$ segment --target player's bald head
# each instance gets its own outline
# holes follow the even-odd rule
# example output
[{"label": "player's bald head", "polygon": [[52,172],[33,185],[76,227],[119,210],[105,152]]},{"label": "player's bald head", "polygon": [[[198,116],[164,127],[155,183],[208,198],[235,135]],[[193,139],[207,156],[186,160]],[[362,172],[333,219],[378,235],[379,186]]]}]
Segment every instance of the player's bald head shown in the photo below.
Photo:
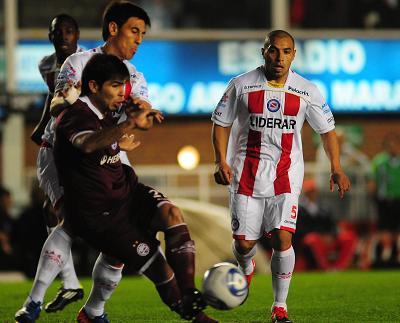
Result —
[{"label": "player's bald head", "polygon": [[52,32],[56,27],[56,25],[61,23],[64,22],[71,24],[76,30],[79,30],[79,27],[77,21],[71,16],[67,14],[59,14],[52,19],[49,25],[49,32]]},{"label": "player's bald head", "polygon": [[286,37],[291,39],[293,45],[293,49],[295,47],[295,43],[294,39],[292,35],[286,31],[282,30],[272,30],[266,37],[264,43],[264,47],[265,49],[269,47],[275,38],[282,38]]}]

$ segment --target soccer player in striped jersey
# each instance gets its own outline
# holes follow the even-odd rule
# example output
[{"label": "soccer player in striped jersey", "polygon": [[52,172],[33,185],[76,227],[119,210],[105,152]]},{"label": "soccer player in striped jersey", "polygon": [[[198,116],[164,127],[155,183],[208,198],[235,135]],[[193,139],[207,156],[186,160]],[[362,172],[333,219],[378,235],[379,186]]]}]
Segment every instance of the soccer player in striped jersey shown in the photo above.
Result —
[{"label": "soccer player in striped jersey", "polygon": [[269,33],[261,50],[265,64],[232,79],[212,115],[213,127],[212,136],[216,167],[214,176],[217,184],[229,185],[230,195],[231,223],[234,240],[232,246],[233,252],[250,285],[256,264],[253,259],[256,252],[256,242],[264,235],[270,236],[273,249],[271,261],[272,282],[274,298],[271,310],[271,318],[273,322],[291,322],[288,317],[286,300],[295,262],[295,256],[292,244],[292,237],[296,228],[298,201],[301,190],[304,172],[304,165],[301,136],[301,130],[305,119],[321,137],[331,165],[330,188],[332,192],[337,184],[340,197],[350,188],[350,181],[342,169],[339,158],[339,150],[336,135],[334,118],[329,107],[315,85],[289,68],[296,54],[294,38],[287,32],[282,30],[276,30]]}]

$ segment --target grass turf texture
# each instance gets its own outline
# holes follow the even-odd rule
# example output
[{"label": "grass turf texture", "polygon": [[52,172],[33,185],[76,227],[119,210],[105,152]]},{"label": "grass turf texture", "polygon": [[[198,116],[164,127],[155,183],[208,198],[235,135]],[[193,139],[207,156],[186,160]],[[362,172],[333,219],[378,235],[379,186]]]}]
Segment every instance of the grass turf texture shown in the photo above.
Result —
[{"label": "grass turf texture", "polygon": [[[400,322],[400,271],[386,271],[313,273],[298,273],[293,276],[288,302],[290,318],[296,323],[305,322]],[[112,323],[121,322],[184,322],[164,306],[151,283],[146,279],[138,277],[124,277],[115,293],[106,306],[106,310]],[[267,275],[255,275],[247,301],[241,307],[228,311],[219,311],[209,308],[205,311],[223,323],[244,322],[269,322],[269,309],[272,301],[271,278]],[[25,299],[31,287],[31,281],[20,283],[0,283],[0,322],[14,322],[13,315]],[[84,302],[80,301],[70,305],[62,312],[48,314],[42,311],[38,322],[75,322],[76,314]],[[57,281],[51,287],[46,296],[46,302],[53,297],[58,287]],[[89,279],[82,279],[86,295],[89,293],[91,283]]]}]

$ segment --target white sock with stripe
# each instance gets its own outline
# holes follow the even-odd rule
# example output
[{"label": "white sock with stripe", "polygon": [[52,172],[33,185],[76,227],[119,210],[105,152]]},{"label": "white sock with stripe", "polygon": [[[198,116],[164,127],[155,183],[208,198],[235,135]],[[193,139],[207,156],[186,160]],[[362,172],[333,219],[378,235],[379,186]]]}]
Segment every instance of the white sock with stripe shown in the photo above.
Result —
[{"label": "white sock with stripe", "polygon": [[274,301],[273,306],[282,307],[287,309],[286,301],[289,289],[291,279],[294,268],[295,260],[295,254],[292,245],[290,248],[284,251],[278,251],[274,250],[271,259],[271,266],[272,282],[274,297]]},{"label": "white sock with stripe", "polygon": [[112,266],[105,258],[101,252],[93,268],[92,277],[92,288],[90,294],[84,307],[87,314],[92,318],[102,315],[104,311],[105,302],[109,299],[117,286],[122,277],[122,273],[123,265],[119,267]]},{"label": "white sock with stripe", "polygon": [[40,257],[34,282],[29,296],[24,305],[26,305],[32,300],[36,302],[43,302],[44,296],[47,289],[53,281],[70,257],[70,253],[72,241],[69,235],[60,227],[56,227],[48,237],[43,246]]},{"label": "white sock with stripe", "polygon": [[239,267],[243,272],[243,273],[247,275],[251,274],[254,269],[252,261],[252,259],[255,255],[257,250],[256,244],[247,254],[241,254],[236,250],[235,241],[235,239],[232,243],[232,251],[238,263]]},{"label": "white sock with stripe", "polygon": [[[82,288],[80,284],[74,268],[72,253],[70,251],[70,255],[63,268],[60,273],[60,277],[62,281],[63,288],[66,289],[75,289]],[[50,235],[52,231],[53,232],[56,227],[48,227],[47,225],[47,230],[49,234]]]}]

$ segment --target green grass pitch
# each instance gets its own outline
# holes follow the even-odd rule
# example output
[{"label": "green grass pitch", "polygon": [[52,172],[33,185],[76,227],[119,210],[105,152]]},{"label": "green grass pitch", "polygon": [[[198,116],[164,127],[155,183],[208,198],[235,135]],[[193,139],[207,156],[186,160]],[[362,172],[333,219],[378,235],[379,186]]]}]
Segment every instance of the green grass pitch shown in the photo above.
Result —
[{"label": "green grass pitch", "polygon": [[[311,273],[296,273],[293,277],[288,302],[290,318],[296,323],[301,322],[309,323],[314,322],[400,322],[400,271],[380,271],[360,272],[351,271],[347,272]],[[106,310],[112,323],[119,322],[185,322],[178,319],[177,315],[168,310],[159,299],[154,287],[148,280],[138,277],[124,277],[113,296],[106,305]],[[205,311],[222,323],[245,322],[253,323],[270,322],[268,314],[272,299],[270,276],[266,275],[255,275],[252,284],[249,297],[243,305],[236,309],[228,311],[219,311],[209,308]],[[13,322],[13,316],[26,297],[31,287],[31,281],[20,283],[0,283],[0,322]],[[37,322],[74,322],[77,312],[84,302],[77,302],[67,307],[64,311],[53,314],[47,314],[43,310]],[[56,282],[51,287],[46,296],[46,300],[50,299],[55,293],[60,283]],[[86,294],[90,291],[90,279],[82,279]]]}]

